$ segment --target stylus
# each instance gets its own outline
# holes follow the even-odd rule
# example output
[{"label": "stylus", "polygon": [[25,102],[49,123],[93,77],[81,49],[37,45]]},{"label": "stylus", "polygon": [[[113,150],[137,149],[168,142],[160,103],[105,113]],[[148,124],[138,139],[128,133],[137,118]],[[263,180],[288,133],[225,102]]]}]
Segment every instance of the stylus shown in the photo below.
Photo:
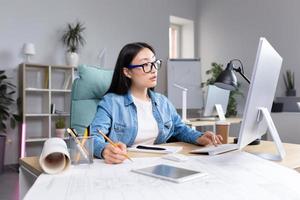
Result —
[{"label": "stylus", "polygon": [[165,150],[167,149],[159,147],[155,147],[147,146],[139,145],[135,148],[140,149],[154,150]]}]

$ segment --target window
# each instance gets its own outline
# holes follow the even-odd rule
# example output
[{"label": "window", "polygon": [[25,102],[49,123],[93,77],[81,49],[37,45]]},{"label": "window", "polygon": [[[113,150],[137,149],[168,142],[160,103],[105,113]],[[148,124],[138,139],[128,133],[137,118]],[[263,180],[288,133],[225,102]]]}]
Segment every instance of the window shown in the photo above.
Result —
[{"label": "window", "polygon": [[186,19],[173,16],[170,16],[169,37],[169,58],[194,58],[194,22],[191,20]]},{"label": "window", "polygon": [[181,36],[181,26],[177,24],[171,24],[169,28],[169,58],[179,58],[181,55],[181,51],[180,53],[181,48],[181,44],[180,40]]}]

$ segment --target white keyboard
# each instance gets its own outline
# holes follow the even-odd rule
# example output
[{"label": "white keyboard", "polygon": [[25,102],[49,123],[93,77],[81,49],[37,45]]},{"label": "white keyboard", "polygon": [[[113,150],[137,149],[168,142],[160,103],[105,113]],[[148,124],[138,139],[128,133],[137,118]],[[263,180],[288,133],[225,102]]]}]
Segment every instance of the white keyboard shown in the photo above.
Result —
[{"label": "white keyboard", "polygon": [[237,144],[220,144],[222,145],[214,146],[210,146],[202,148],[197,149],[190,151],[190,153],[201,154],[211,155],[215,155],[231,151],[237,150],[239,149]]}]

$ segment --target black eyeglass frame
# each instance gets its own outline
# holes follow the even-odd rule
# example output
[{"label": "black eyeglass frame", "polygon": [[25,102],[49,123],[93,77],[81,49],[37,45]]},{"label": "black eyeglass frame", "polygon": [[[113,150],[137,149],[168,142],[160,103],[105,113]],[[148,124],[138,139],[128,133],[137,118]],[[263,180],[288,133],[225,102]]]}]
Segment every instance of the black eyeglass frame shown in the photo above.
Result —
[{"label": "black eyeglass frame", "polygon": [[[163,60],[158,59],[152,62],[148,62],[138,65],[128,65],[127,68],[131,69],[141,67],[143,69],[144,73],[150,73],[152,71],[153,67],[157,70],[160,70],[161,69],[162,61]],[[151,64],[151,66],[149,71],[145,71],[145,65],[148,65],[146,64]]]}]

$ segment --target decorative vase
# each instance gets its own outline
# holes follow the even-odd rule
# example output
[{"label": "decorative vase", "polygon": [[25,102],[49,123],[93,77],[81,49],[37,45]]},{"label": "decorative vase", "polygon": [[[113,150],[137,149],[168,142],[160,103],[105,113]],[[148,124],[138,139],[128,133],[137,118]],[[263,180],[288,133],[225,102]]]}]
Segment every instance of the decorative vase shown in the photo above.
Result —
[{"label": "decorative vase", "polygon": [[65,134],[65,130],[66,132],[65,128],[61,129],[57,129],[55,130],[56,136],[56,137],[63,138],[64,138]]},{"label": "decorative vase", "polygon": [[67,52],[66,57],[66,61],[67,65],[72,66],[78,66],[79,58],[78,54],[75,52]]},{"label": "decorative vase", "polygon": [[286,96],[296,96],[296,90],[294,89],[288,89],[286,92]]}]

